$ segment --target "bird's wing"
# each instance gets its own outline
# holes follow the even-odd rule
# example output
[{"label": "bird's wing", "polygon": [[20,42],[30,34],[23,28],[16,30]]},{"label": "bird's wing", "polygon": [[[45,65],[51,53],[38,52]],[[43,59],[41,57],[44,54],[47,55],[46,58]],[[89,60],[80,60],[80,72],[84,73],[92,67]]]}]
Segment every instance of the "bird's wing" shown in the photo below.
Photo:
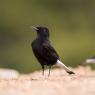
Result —
[{"label": "bird's wing", "polygon": [[42,45],[43,49],[43,53],[44,59],[49,60],[52,62],[57,61],[55,60],[59,59],[59,57],[57,53],[53,47],[51,46],[49,42],[45,43]]}]

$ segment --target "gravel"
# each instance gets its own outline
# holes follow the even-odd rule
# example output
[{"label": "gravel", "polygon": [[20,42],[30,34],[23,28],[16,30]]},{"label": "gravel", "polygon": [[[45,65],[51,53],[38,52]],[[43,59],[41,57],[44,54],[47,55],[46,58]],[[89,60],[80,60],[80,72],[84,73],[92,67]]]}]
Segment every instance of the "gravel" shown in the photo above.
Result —
[{"label": "gravel", "polygon": [[[4,77],[0,77],[0,95],[95,95],[95,72],[93,69],[92,71],[90,67],[79,67],[75,68],[70,68],[77,74],[73,75],[68,75],[64,70],[60,69],[54,69],[51,71],[51,75],[52,76],[48,77],[48,70],[45,71],[45,75],[44,78],[41,74],[41,71],[36,72],[28,74],[19,74],[18,71],[10,70],[7,71],[11,71],[11,73],[16,72],[15,76],[14,78],[14,74],[12,78],[12,73],[10,78]],[[8,70],[4,69],[4,73],[2,74],[7,73],[5,72]]]}]

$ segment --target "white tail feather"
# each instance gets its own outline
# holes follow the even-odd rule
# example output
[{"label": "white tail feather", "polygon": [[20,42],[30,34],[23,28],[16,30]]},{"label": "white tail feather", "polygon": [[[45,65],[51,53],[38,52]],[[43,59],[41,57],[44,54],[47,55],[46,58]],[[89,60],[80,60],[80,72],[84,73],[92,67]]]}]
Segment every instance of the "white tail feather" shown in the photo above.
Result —
[{"label": "white tail feather", "polygon": [[61,67],[67,72],[72,71],[70,69],[59,60],[57,60],[56,66]]}]

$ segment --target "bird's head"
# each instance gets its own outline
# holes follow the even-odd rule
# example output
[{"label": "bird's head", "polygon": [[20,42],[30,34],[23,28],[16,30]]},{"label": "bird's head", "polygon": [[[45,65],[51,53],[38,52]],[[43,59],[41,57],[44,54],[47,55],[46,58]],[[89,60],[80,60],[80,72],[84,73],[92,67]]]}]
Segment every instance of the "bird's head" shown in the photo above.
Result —
[{"label": "bird's head", "polygon": [[48,28],[39,26],[40,27],[33,27],[33,30],[34,28],[37,32],[37,35],[41,37],[46,37],[47,38],[48,37],[49,39],[49,32]]}]

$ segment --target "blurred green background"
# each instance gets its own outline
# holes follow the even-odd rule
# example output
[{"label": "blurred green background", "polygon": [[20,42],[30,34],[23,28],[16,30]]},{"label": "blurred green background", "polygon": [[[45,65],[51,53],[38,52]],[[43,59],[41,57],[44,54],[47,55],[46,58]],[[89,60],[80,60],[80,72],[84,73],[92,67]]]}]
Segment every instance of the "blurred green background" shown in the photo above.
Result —
[{"label": "blurred green background", "polygon": [[81,63],[82,62],[88,57],[95,55],[95,0],[0,0],[0,67],[7,68],[11,68],[16,69],[23,73],[28,73],[37,70],[41,69],[40,66],[37,61],[33,54],[31,47],[31,43],[36,36],[36,32],[29,27],[33,26],[45,26],[49,28],[51,36],[50,39],[51,40],[53,45],[59,54],[63,62],[69,66],[73,66],[74,67]]}]

